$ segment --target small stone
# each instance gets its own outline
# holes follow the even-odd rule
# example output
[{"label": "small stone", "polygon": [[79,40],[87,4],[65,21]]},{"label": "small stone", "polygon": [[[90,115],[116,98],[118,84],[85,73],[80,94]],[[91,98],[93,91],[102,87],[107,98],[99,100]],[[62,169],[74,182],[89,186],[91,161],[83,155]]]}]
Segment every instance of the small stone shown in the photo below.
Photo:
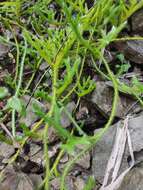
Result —
[{"label": "small stone", "polygon": [[40,66],[40,68],[39,66],[40,71],[45,71],[46,70],[48,66],[47,62],[43,62]]},{"label": "small stone", "polygon": [[[61,123],[64,128],[69,127],[71,123],[71,121],[63,109],[63,112],[61,114]],[[73,111],[75,107],[75,103],[73,101],[69,103],[65,106],[66,111],[70,114],[72,114]]]},{"label": "small stone", "polygon": [[55,190],[59,190],[60,188],[60,178],[54,178],[51,182],[51,186],[52,188],[50,189]]},{"label": "small stone", "polygon": [[30,143],[30,151],[29,156],[32,156],[39,152],[41,149],[42,148],[38,145],[34,143]]},{"label": "small stone", "polygon": [[141,9],[139,10],[132,15],[131,18],[131,29],[134,34],[142,35],[143,31],[143,9]]},{"label": "small stone", "polygon": [[126,42],[121,41],[114,44],[116,49],[124,54],[125,58],[128,60],[137,64],[142,64],[143,62],[143,54],[142,56],[143,50],[143,41],[141,40],[133,40],[131,41],[124,41]]},{"label": "small stone", "polygon": [[39,151],[35,154],[30,156],[30,160],[33,162],[34,162],[39,165],[43,164],[44,160],[44,155],[42,154],[44,154],[42,150]]},{"label": "small stone", "polygon": [[60,163],[64,164],[68,162],[69,158],[70,157],[66,154],[60,159]]},{"label": "small stone", "polygon": [[30,178],[36,190],[37,188],[38,190],[38,188],[42,183],[42,177],[40,175],[34,174],[29,174],[29,178]]},{"label": "small stone", "polygon": [[[77,164],[83,168],[86,169],[90,168],[90,163],[91,157],[89,152],[86,152],[82,157],[75,162]],[[77,154],[83,150],[84,148],[84,146],[82,145],[78,145],[77,150],[76,148]]]},{"label": "small stone", "polygon": [[58,136],[55,129],[53,127],[49,127],[48,130],[48,142],[51,143],[56,142],[54,141],[58,140],[59,137]]},{"label": "small stone", "polygon": [[68,190],[75,190],[73,180],[73,176],[67,176],[65,181],[65,185],[67,189]]},{"label": "small stone", "polygon": [[7,159],[15,152],[15,150],[13,146],[5,143],[3,142],[1,142],[0,145],[0,156],[2,156]]},{"label": "small stone", "polygon": [[76,190],[79,190],[84,189],[85,183],[85,182],[81,177],[77,177],[75,180],[74,185]]},{"label": "small stone", "polygon": [[125,176],[120,186],[117,190],[142,190],[143,188],[143,179],[142,181],[143,177],[143,162],[142,162],[138,164],[133,167]]},{"label": "small stone", "polygon": [[20,190],[24,189],[29,190],[35,190],[33,189],[37,188],[35,184],[32,181],[29,176],[24,173],[20,172],[15,172],[14,167],[13,169],[12,165],[8,165],[4,171],[4,177],[0,183],[0,190]]},{"label": "small stone", "polygon": [[77,120],[81,120],[85,118],[87,118],[89,111],[87,107],[80,107],[78,112],[76,114],[76,118]]},{"label": "small stone", "polygon": [[[105,82],[102,81],[96,82],[96,87],[95,92],[94,90],[91,96],[91,100],[89,97],[90,102],[92,102],[102,114],[106,117],[110,115],[112,108],[113,97],[114,95],[113,91]],[[129,109],[133,103],[135,101],[130,98],[125,96],[120,95],[120,97],[118,99],[118,103],[115,116],[118,117],[123,117]]]},{"label": "small stone", "polygon": [[10,48],[9,46],[2,43],[0,43],[0,58],[3,57],[9,52]]},{"label": "small stone", "polygon": [[50,158],[54,157],[57,153],[59,148],[60,148],[61,144],[62,143],[58,143],[49,148],[48,152],[49,156],[49,158]]}]

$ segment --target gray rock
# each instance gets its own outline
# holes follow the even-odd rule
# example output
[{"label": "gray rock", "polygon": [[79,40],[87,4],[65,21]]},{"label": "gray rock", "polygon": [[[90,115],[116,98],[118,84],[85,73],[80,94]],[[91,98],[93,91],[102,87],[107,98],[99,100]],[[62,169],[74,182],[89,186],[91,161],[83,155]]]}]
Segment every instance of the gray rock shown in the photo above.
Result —
[{"label": "gray rock", "polygon": [[10,48],[9,46],[2,43],[0,43],[0,58],[4,57],[8,52],[9,52]]},{"label": "gray rock", "polygon": [[79,190],[84,189],[85,183],[85,182],[82,178],[78,176],[79,177],[76,177],[74,184],[76,190]]},{"label": "gray rock", "polygon": [[60,147],[61,147],[61,143],[57,143],[51,147],[49,147],[48,154],[49,154],[49,158],[51,158],[55,156],[58,152]]},{"label": "gray rock", "polygon": [[[73,181],[73,177],[71,176],[67,176],[65,182],[65,186],[66,190],[75,190],[74,184]],[[60,182],[61,182],[60,178],[54,178],[51,182],[51,190],[59,190],[60,188]]]},{"label": "gray rock", "polygon": [[[102,183],[106,168],[107,163],[111,153],[113,145],[116,132],[116,128],[112,126],[111,126],[108,131],[107,131],[99,142],[98,142],[93,150],[92,161],[92,171],[95,178],[97,180],[101,183]],[[97,130],[95,130],[95,134],[99,132],[101,130],[99,129]]]},{"label": "gray rock", "polygon": [[38,188],[42,183],[42,177],[40,175],[34,174],[29,174],[29,178],[30,178],[33,184],[35,189],[39,189]]},{"label": "gray rock", "polygon": [[60,163],[64,164],[68,162],[69,161],[69,157],[68,154],[65,153],[61,159],[60,158]]},{"label": "gray rock", "polygon": [[129,121],[129,128],[132,142],[133,150],[137,152],[139,152],[142,148],[143,150],[143,126],[142,128],[143,120],[143,113],[142,115],[135,117],[131,118]]},{"label": "gray rock", "polygon": [[54,178],[51,182],[51,190],[59,190],[60,188],[60,178]]},{"label": "gray rock", "polygon": [[39,70],[41,71],[45,71],[48,67],[48,66],[47,62],[44,62],[40,65]]},{"label": "gray rock", "polygon": [[124,49],[123,51],[125,52],[123,52],[126,58],[133,62],[140,64],[142,64],[143,62],[143,41],[135,40],[133,41],[129,41],[125,42],[125,47],[122,49]]},{"label": "gray rock", "polygon": [[73,182],[73,178],[75,177],[71,176],[67,176],[65,181],[65,185],[67,190],[75,190],[74,183]]},{"label": "gray rock", "polygon": [[44,154],[42,150],[39,151],[35,154],[31,156],[30,157],[30,161],[34,162],[39,165],[42,165],[40,164],[44,165]]},{"label": "gray rock", "polygon": [[7,69],[4,69],[0,68],[0,82],[2,82],[6,76],[10,75],[9,74]]},{"label": "gray rock", "polygon": [[143,177],[143,162],[140,163],[135,166],[127,173],[122,182],[119,188],[117,189],[120,190],[143,190],[143,179],[142,181]]},{"label": "gray rock", "polygon": [[1,142],[0,145],[0,156],[1,156],[7,159],[10,158],[10,157],[15,151],[14,147],[11,145],[7,144],[3,142]]},{"label": "gray rock", "polygon": [[15,171],[11,165],[10,165],[5,169],[4,173],[4,177],[2,181],[0,183],[0,190],[20,190],[24,189],[29,190],[34,190],[39,184],[36,183],[36,181],[40,183],[42,180],[41,181],[41,176],[35,175],[36,176],[32,175],[29,177],[28,175],[21,172],[15,172]]},{"label": "gray rock", "polygon": [[[90,97],[89,100],[90,101],[95,104],[95,105],[97,108],[103,115],[108,116],[110,115],[112,107],[113,97],[114,96],[113,91],[105,82],[99,81],[100,82],[96,82],[96,88],[93,92],[90,100]],[[135,101],[130,98],[125,96],[120,95],[119,100],[118,98],[118,103],[116,112],[116,116],[119,117],[123,117],[134,102]]]},{"label": "gray rock", "polygon": [[123,53],[126,59],[137,64],[142,64],[143,62],[143,41],[141,40],[130,40],[128,41],[124,41],[116,42],[114,45],[116,49],[117,47],[118,51],[119,51]]},{"label": "gray rock", "polygon": [[[117,127],[121,127],[123,124],[123,122],[121,121],[116,124],[110,127],[108,131],[103,135],[102,139],[98,142],[93,150],[92,170],[94,176],[98,181],[102,183],[102,182],[105,172],[107,164],[108,161],[114,144],[115,136]],[[142,114],[138,116],[135,116],[129,119],[128,126],[131,138],[133,148],[133,152],[138,152],[138,156],[135,157],[136,164],[139,161],[143,161],[143,150],[142,152],[143,146],[143,129],[142,125],[143,121],[143,114]],[[124,171],[124,170],[128,168],[129,164],[127,160],[130,156],[128,149],[128,147],[126,147],[126,148],[122,162],[120,173]],[[102,129],[97,129],[99,130],[95,130],[95,133],[99,132]]]},{"label": "gray rock", "polygon": [[141,35],[143,34],[142,31],[143,33],[143,9],[140,9],[140,10],[134,13],[131,17],[131,25],[132,29],[131,27],[133,33],[135,33]]},{"label": "gray rock", "polygon": [[[77,164],[80,166],[85,169],[89,169],[90,167],[90,163],[91,157],[89,152],[86,152],[80,159],[75,162]],[[77,145],[76,150],[77,154],[81,152],[84,148],[84,146],[82,145]]]},{"label": "gray rock", "polygon": [[38,153],[41,149],[42,148],[38,145],[34,143],[30,143],[30,151],[29,155],[30,157]]},{"label": "gray rock", "polygon": [[[133,62],[138,64],[142,64],[143,62],[143,41],[141,40],[132,40],[127,41],[122,41],[115,43],[115,47],[120,51],[123,53],[126,58],[127,59]],[[132,35],[142,36],[143,34],[143,8],[136,12],[130,17],[131,31]]]},{"label": "gray rock", "polygon": [[[71,121],[67,115],[64,110],[63,110],[61,114],[61,123],[64,128],[68,127],[69,125],[70,127]],[[71,114],[72,114],[73,111],[75,107],[76,106],[74,102],[72,102],[74,101],[70,102],[65,106],[67,107],[65,107],[68,113]]]}]

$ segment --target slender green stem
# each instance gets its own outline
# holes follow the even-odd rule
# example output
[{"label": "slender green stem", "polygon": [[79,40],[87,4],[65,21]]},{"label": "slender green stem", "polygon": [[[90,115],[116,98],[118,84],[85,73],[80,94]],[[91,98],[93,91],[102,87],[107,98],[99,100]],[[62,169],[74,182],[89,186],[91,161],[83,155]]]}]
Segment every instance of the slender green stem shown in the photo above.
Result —
[{"label": "slender green stem", "polygon": [[[53,69],[53,73],[52,80],[53,84],[52,85],[52,101],[50,111],[48,113],[48,117],[50,117],[51,118],[54,112],[54,110],[56,102],[57,96],[56,98],[57,94],[57,88],[58,74],[60,65],[64,57],[67,52],[71,47],[73,44],[75,40],[75,38],[73,38],[68,40],[67,41],[67,42],[64,48],[56,55],[55,62],[52,69]],[[45,136],[44,134],[44,155],[46,159],[46,174],[44,182],[45,180],[45,190],[49,190],[49,181],[50,175],[49,166],[48,149],[47,139],[48,137],[48,127],[45,127],[44,132]]]},{"label": "slender green stem", "polygon": [[128,41],[139,40],[143,40],[143,37],[141,36],[136,36],[132,37],[128,36],[130,37],[117,38],[112,41]]},{"label": "slender green stem", "polygon": [[18,42],[16,37],[15,34],[12,29],[11,29],[14,35],[14,38],[16,46],[17,53],[16,58],[16,69],[14,81],[16,87],[16,82],[18,74],[19,62],[20,52]]},{"label": "slender green stem", "polygon": [[135,94],[136,97],[142,106],[143,106],[143,101],[139,96]]},{"label": "slender green stem", "polygon": [[[24,37],[25,47],[23,55],[21,62],[19,76],[18,84],[16,89],[15,96],[16,97],[18,97],[22,82],[23,71],[24,67],[24,63],[26,55],[27,49],[27,42]],[[15,117],[16,111],[14,108],[12,111],[12,134],[14,138],[16,136],[15,121]]]},{"label": "slender green stem", "polygon": [[[30,86],[35,76],[36,72],[37,71],[42,60],[42,58],[38,61],[37,65],[37,69],[36,70],[32,75],[29,81],[28,82],[28,83],[24,89],[23,94],[25,94]],[[38,82],[37,84],[39,84]],[[43,80],[43,77],[42,78]],[[41,80],[40,81],[41,83]],[[36,86],[37,86],[37,85],[36,84]]]},{"label": "slender green stem", "polygon": [[16,133],[15,124],[15,116],[16,112],[14,108],[12,111],[12,134],[14,138]]},{"label": "slender green stem", "polygon": [[21,89],[22,79],[24,67],[24,64],[27,50],[27,43],[26,39],[24,39],[25,45],[25,47],[23,55],[21,62],[20,68],[19,79],[16,91],[15,96],[18,96],[19,95],[20,87]]},{"label": "slender green stem", "polygon": [[45,190],[49,190],[49,177],[50,175],[49,162],[48,147],[48,126],[46,123],[45,127],[44,136],[44,151],[45,165],[46,169],[45,174],[45,182],[44,187],[45,185]]},{"label": "slender green stem", "polygon": [[112,123],[113,120],[116,113],[116,110],[119,96],[118,98],[118,84],[115,78],[108,65],[105,59],[103,57],[103,61],[108,72],[110,77],[111,77],[112,83],[113,81],[114,93],[114,97],[112,105],[112,110],[108,121],[104,128],[103,128],[101,132],[99,132],[99,134],[92,137],[90,138],[93,140],[95,140],[95,144],[97,142],[108,129]]},{"label": "slender green stem", "polygon": [[81,135],[86,135],[86,134],[80,127],[71,115],[66,109],[64,106],[63,109],[70,120],[76,128]]},{"label": "slender green stem", "polygon": [[[45,164],[46,170],[44,182],[45,190],[49,190],[49,182],[50,174],[49,163],[48,148],[48,125],[46,125],[44,131],[44,150]],[[54,109],[56,101],[56,90],[57,80],[58,72],[58,68],[54,67],[53,70],[53,95],[51,108],[49,112],[48,111],[48,116],[51,117],[52,117],[52,116]]]},{"label": "slender green stem", "polygon": [[95,62],[94,58],[93,57],[92,55],[91,57],[93,65],[95,68],[98,74],[101,74],[99,75],[105,79],[110,80],[110,79],[105,73],[100,70]]},{"label": "slender green stem", "polygon": [[52,174],[54,172],[56,176],[58,176],[57,167],[58,164],[60,160],[64,153],[64,150],[61,150],[58,155],[53,165],[51,171],[50,169],[50,174]]},{"label": "slender green stem", "polygon": [[60,190],[65,190],[65,179],[69,171],[75,162],[83,156],[87,151],[91,150],[93,146],[91,145],[88,146],[76,156],[70,161],[68,163],[65,168],[61,179],[61,183]]}]

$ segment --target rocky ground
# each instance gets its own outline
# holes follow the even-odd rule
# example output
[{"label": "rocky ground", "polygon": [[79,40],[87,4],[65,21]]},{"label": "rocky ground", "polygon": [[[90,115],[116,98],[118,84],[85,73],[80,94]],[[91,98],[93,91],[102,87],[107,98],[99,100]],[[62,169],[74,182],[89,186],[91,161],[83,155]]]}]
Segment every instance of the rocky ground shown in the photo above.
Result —
[{"label": "rocky ground", "polygon": [[[115,117],[112,125],[92,150],[84,154],[74,165],[66,178],[67,190],[83,190],[91,175],[96,183],[94,190],[116,190],[143,190],[143,183],[142,179],[143,175],[143,109],[139,101],[128,91],[125,92],[119,88],[119,97]],[[44,125],[41,124],[36,136],[28,138],[23,147],[19,152],[14,162],[11,160],[19,148],[19,144],[13,140],[10,129],[11,125],[11,119],[9,113],[6,113],[4,118],[0,121],[0,125],[2,132],[0,135],[1,140],[0,143],[0,171],[5,175],[1,182],[0,190],[35,190],[44,178],[45,168],[45,163],[43,151],[43,142],[40,135],[43,131]],[[95,73],[91,66],[92,58],[88,57],[86,61],[88,66],[84,72],[89,72],[96,83],[96,89],[87,95],[81,98],[77,105],[75,96],[66,105],[66,110],[73,115],[78,124],[83,124],[83,130],[87,135],[91,136],[101,131],[107,122],[112,110],[113,94],[113,86],[111,82],[103,80],[100,76]],[[132,76],[137,77],[142,89],[143,75],[143,40],[128,40],[126,41],[117,41],[110,44],[105,52],[108,63],[114,72],[116,63],[123,61],[130,68],[119,76],[120,80],[129,85],[132,85]],[[61,153],[57,169],[57,175],[51,179],[51,190],[60,190],[60,174],[65,166],[74,155],[70,155],[65,152],[61,152],[61,140],[53,128],[48,128],[49,143],[48,150],[51,168],[52,167],[60,152]],[[50,105],[46,101],[42,101],[32,96],[27,94],[21,96],[21,100],[26,107],[26,114],[17,119],[16,124],[18,137],[23,137],[23,132],[20,127],[20,123],[24,123],[29,128],[26,132],[28,135],[41,118],[34,113],[32,105],[36,103],[45,113],[50,109]],[[0,85],[8,87],[10,82],[8,76],[15,72],[15,60],[12,51],[12,46],[0,42]],[[128,29],[122,32],[120,37],[129,36],[135,37],[143,35],[143,9],[140,9],[129,18]],[[71,131],[72,127],[72,122],[67,115],[66,111],[62,109],[61,116],[61,123],[64,128]],[[34,88],[47,67],[44,61],[37,72],[31,85],[34,92]],[[51,79],[47,74],[42,84],[49,86],[51,85]],[[25,80],[31,75],[31,70],[27,67],[24,72]],[[11,38],[11,31],[5,31],[1,24],[0,29],[0,33],[7,32],[7,37]],[[76,155],[84,149],[84,145],[77,145],[76,150]],[[6,99],[0,100],[0,109],[3,110],[6,104]],[[11,96],[12,92],[10,89],[6,98]],[[80,136],[79,132],[75,130],[75,136]],[[20,34],[17,27],[15,30],[18,34],[20,39]],[[7,76],[7,85],[4,81]],[[14,143],[9,142],[9,139],[12,139]],[[3,133],[6,138],[3,141]],[[92,5],[91,1],[88,6]],[[134,85],[138,85],[136,82]]]}]

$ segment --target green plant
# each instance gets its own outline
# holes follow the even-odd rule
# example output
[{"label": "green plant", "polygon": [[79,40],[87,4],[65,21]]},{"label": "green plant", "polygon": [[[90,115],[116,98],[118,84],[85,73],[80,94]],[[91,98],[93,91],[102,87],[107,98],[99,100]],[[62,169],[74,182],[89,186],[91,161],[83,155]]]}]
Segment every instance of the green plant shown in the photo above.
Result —
[{"label": "green plant", "polygon": [[[133,80],[132,86],[128,86],[122,83],[118,80],[118,76],[129,69],[129,65],[122,55],[118,56],[122,64],[117,75],[114,75],[104,56],[104,51],[111,42],[118,40],[122,40],[143,39],[142,37],[138,37],[118,38],[119,33],[126,27],[126,22],[130,15],[132,14],[143,5],[143,1],[132,0],[128,1],[122,0],[117,1],[111,0],[97,0],[89,11],[83,0],[73,1],[58,0],[55,2],[58,7],[58,11],[48,6],[53,1],[39,0],[34,3],[29,2],[28,7],[25,8],[28,2],[24,0],[20,1],[16,1],[4,2],[0,3],[0,11],[2,15],[2,21],[11,31],[14,24],[22,30],[23,38],[19,43],[15,33],[13,32],[14,42],[2,37],[0,39],[6,43],[10,43],[16,51],[16,66],[14,79],[14,83],[7,82],[15,91],[8,100],[8,106],[12,112],[12,134],[16,138],[16,130],[15,126],[16,116],[16,112],[21,113],[22,107],[20,99],[21,95],[27,94],[31,95],[35,92],[35,98],[40,98],[46,101],[50,104],[50,109],[46,114],[36,106],[34,106],[35,112],[40,117],[40,121],[34,125],[32,130],[27,129],[25,125],[22,125],[24,135],[20,141],[20,148],[11,159],[10,163],[14,161],[27,140],[32,137],[37,137],[36,135],[43,140],[44,148],[45,167],[46,169],[43,183],[45,190],[50,189],[50,180],[54,175],[58,175],[57,166],[63,152],[73,154],[77,144],[83,144],[85,149],[69,161],[63,172],[61,179],[61,186],[60,190],[65,190],[65,179],[70,169],[79,158],[88,151],[101,139],[103,134],[108,130],[113,121],[118,100],[118,90],[132,94],[141,100],[142,86],[137,79]],[[88,136],[77,123],[73,115],[69,114],[65,107],[70,100],[72,94],[76,94],[78,101],[82,97],[92,92],[96,87],[95,81],[91,79],[91,76],[84,75],[84,67],[88,67],[85,59],[91,57],[92,63],[96,72],[105,79],[112,81],[114,89],[114,96],[111,114],[107,123],[101,132],[93,136]],[[62,142],[61,150],[52,168],[50,168],[50,163],[48,152],[48,130],[51,126],[54,128]],[[42,75],[33,93],[30,87],[38,69],[43,60],[47,63],[52,83],[51,87],[45,88],[40,84],[47,72],[47,69]],[[73,125],[73,131],[63,128],[61,124],[61,114],[63,109]],[[32,69],[33,73],[26,85],[24,79],[24,68],[28,65]],[[84,190],[92,189],[95,184],[92,178],[89,178]],[[5,88],[0,88],[0,99],[4,98],[7,93]],[[45,127],[39,136],[37,131],[42,123]],[[98,61],[102,62],[103,69],[100,69],[96,63]],[[75,136],[73,132],[75,129],[79,132],[80,137]],[[88,31],[88,35],[84,34]]]},{"label": "green plant", "polygon": [[121,64],[120,65],[116,65],[117,73],[116,75],[118,79],[118,77],[119,77],[123,74],[127,72],[131,66],[128,60],[127,62],[126,59],[125,59],[123,54],[119,54],[115,57],[117,57],[117,60],[118,58]]},{"label": "green plant", "polygon": [[85,96],[87,94],[88,94],[95,89],[96,86],[94,81],[90,79],[90,75],[87,79],[83,78],[82,84],[78,83],[77,89],[79,90],[75,92],[78,93],[76,94],[80,97]]}]

